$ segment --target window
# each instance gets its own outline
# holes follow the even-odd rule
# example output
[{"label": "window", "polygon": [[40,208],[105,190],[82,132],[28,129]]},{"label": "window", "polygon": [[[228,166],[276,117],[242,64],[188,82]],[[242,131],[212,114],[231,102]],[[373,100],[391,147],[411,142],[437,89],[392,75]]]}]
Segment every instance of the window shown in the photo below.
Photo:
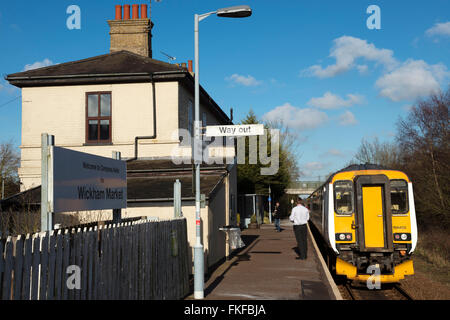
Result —
[{"label": "window", "polygon": [[408,212],[408,202],[407,195],[408,191],[407,182],[404,180],[390,180],[391,198],[391,208],[392,214],[404,214]]},{"label": "window", "polygon": [[335,209],[337,214],[349,214],[353,213],[353,192],[352,181],[336,181],[334,184],[334,189]]},{"label": "window", "polygon": [[86,143],[104,143],[111,142],[111,92],[98,92],[94,93],[86,93]]}]

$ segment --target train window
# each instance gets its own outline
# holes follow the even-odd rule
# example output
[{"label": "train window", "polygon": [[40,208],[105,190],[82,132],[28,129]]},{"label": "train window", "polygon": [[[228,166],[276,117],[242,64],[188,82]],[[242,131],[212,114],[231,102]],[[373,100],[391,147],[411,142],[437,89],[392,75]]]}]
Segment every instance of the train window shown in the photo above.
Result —
[{"label": "train window", "polygon": [[407,196],[408,190],[407,182],[404,180],[390,180],[391,198],[391,208],[392,214],[404,214],[408,212],[408,200]]},{"label": "train window", "polygon": [[334,192],[335,206],[335,210],[337,214],[349,214],[353,213],[353,190],[352,181],[336,181],[334,184]]}]

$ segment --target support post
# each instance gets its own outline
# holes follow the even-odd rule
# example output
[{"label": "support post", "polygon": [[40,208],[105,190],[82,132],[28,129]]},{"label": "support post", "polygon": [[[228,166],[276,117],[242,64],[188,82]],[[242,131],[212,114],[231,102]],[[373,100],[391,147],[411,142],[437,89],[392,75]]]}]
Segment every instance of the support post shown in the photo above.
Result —
[{"label": "support post", "polygon": [[272,223],[272,219],[271,204],[271,189],[269,184],[269,195],[268,199],[269,209],[269,223]]},{"label": "support post", "polygon": [[[113,209],[113,223],[120,223],[121,221],[121,210],[120,208],[118,209]],[[116,160],[121,160],[121,152],[113,151],[112,152],[112,158]]]},{"label": "support post", "polygon": [[49,189],[50,185],[49,176],[49,170],[50,148],[52,146],[54,146],[54,136],[43,133],[41,136],[41,232],[49,231],[53,229],[53,215],[50,208],[49,203]]},{"label": "support post", "polygon": [[174,217],[177,218],[181,217],[182,216],[181,211],[181,183],[178,178],[174,184]]},{"label": "support post", "polygon": [[194,247],[194,299],[204,299],[204,252],[201,240],[201,229],[200,206],[200,164],[202,159],[201,154],[200,128],[199,113],[200,105],[199,96],[200,98],[199,89],[199,22],[200,18],[199,15],[195,14],[195,24],[194,28],[195,44],[195,108],[194,131],[194,155],[193,155],[195,167],[195,193],[196,215],[196,241]]}]

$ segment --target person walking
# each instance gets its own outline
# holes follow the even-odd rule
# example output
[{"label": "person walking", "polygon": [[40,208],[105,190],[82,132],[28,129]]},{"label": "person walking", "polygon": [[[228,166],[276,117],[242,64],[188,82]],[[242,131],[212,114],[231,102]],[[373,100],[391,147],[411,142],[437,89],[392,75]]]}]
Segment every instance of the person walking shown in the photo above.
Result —
[{"label": "person walking", "polygon": [[277,201],[275,206],[273,215],[274,219],[275,227],[277,231],[277,232],[281,232],[280,221],[281,216],[281,212],[280,203]]},{"label": "person walking", "polygon": [[309,211],[303,204],[303,200],[299,197],[297,200],[297,206],[293,208],[289,220],[294,224],[293,228],[296,239],[299,252],[299,257],[295,258],[298,259],[305,260],[307,257],[307,223],[309,219]]}]

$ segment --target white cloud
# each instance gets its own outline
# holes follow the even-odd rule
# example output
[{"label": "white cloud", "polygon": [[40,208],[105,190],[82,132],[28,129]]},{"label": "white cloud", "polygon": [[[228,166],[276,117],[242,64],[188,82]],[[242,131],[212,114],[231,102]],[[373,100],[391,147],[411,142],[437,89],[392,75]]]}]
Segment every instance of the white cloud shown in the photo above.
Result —
[{"label": "white cloud", "polygon": [[345,107],[349,107],[356,104],[360,104],[365,102],[364,96],[357,94],[346,94],[347,99],[344,99],[339,96],[332,93],[328,91],[321,97],[315,98],[311,98],[307,103],[307,105],[316,107],[322,109],[335,109]]},{"label": "white cloud", "polygon": [[44,67],[50,66],[54,64],[52,61],[47,58],[46,57],[43,61],[39,61],[35,62],[32,64],[28,64],[25,66],[23,71],[27,71]]},{"label": "white cloud", "polygon": [[[363,59],[384,66],[381,76],[377,80],[375,85],[379,90],[380,95],[395,102],[404,100],[410,101],[431,93],[440,89],[441,84],[450,76],[450,73],[445,65],[441,63],[433,65],[429,65],[425,61],[410,59],[403,62],[399,61],[394,58],[392,50],[378,48],[364,40],[358,38],[347,36],[343,36],[334,40],[334,44],[330,51],[330,57],[334,57],[337,63],[324,67],[317,65],[312,66],[301,73],[321,78],[333,77],[337,75],[348,71],[353,68],[357,69],[361,74],[368,73],[368,66],[365,64],[358,64],[357,59]],[[347,94],[347,100],[341,98],[330,93],[324,97],[311,99],[307,104],[326,109],[336,108],[351,103],[351,98]],[[429,35],[450,35],[450,22],[438,23],[426,32]]]},{"label": "white cloud", "polygon": [[301,130],[313,129],[323,124],[328,120],[328,116],[323,112],[316,109],[310,108],[300,108],[293,106],[289,103],[285,103],[284,105],[277,107],[263,115],[263,120],[268,121],[282,121],[282,123],[290,128],[294,129]]},{"label": "white cloud", "polygon": [[376,85],[380,90],[380,95],[396,102],[403,100],[414,100],[420,97],[431,93],[440,89],[440,82],[444,79],[449,76],[446,66],[442,64],[428,65],[424,60],[415,60],[409,59],[400,66],[391,72],[383,75],[376,81]]},{"label": "white cloud", "polygon": [[356,125],[358,122],[355,117],[350,111],[347,111],[345,112],[339,116],[339,124],[343,126],[345,126]]},{"label": "white cloud", "polygon": [[439,23],[437,23],[432,27],[427,30],[426,31],[426,35],[431,36],[450,36],[450,20],[449,22]]},{"label": "white cloud", "polygon": [[334,46],[331,48],[329,56],[335,58],[336,63],[328,66],[324,68],[320,65],[314,65],[303,71],[302,74],[323,78],[333,77],[342,73],[346,72],[355,67],[357,67],[360,72],[367,72],[367,66],[361,65],[356,65],[355,62],[357,59],[361,58],[381,64],[386,68],[389,69],[395,66],[397,62],[393,57],[393,51],[386,49],[379,49],[365,40],[349,36],[343,36],[334,40]]},{"label": "white cloud", "polygon": [[245,76],[237,74],[234,74],[229,77],[226,78],[227,81],[231,82],[245,86],[257,86],[262,84],[262,81],[259,81],[257,80],[252,76],[251,75]]},{"label": "white cloud", "polygon": [[303,179],[308,178],[315,179],[319,177],[319,176],[323,177],[323,170],[324,170],[328,167],[329,167],[330,163],[324,163],[317,161],[312,161],[300,165],[300,175]]},{"label": "white cloud", "polygon": [[324,155],[326,156],[330,156],[341,157],[345,156],[345,154],[339,150],[334,148],[332,148],[328,150]]},{"label": "white cloud", "polygon": [[303,165],[304,169],[308,170],[309,171],[315,171],[320,170],[324,168],[324,165],[322,163],[315,161],[313,162],[309,162]]},{"label": "white cloud", "polygon": [[357,65],[356,67],[358,70],[360,74],[367,74],[368,72],[368,66],[366,65]]}]

